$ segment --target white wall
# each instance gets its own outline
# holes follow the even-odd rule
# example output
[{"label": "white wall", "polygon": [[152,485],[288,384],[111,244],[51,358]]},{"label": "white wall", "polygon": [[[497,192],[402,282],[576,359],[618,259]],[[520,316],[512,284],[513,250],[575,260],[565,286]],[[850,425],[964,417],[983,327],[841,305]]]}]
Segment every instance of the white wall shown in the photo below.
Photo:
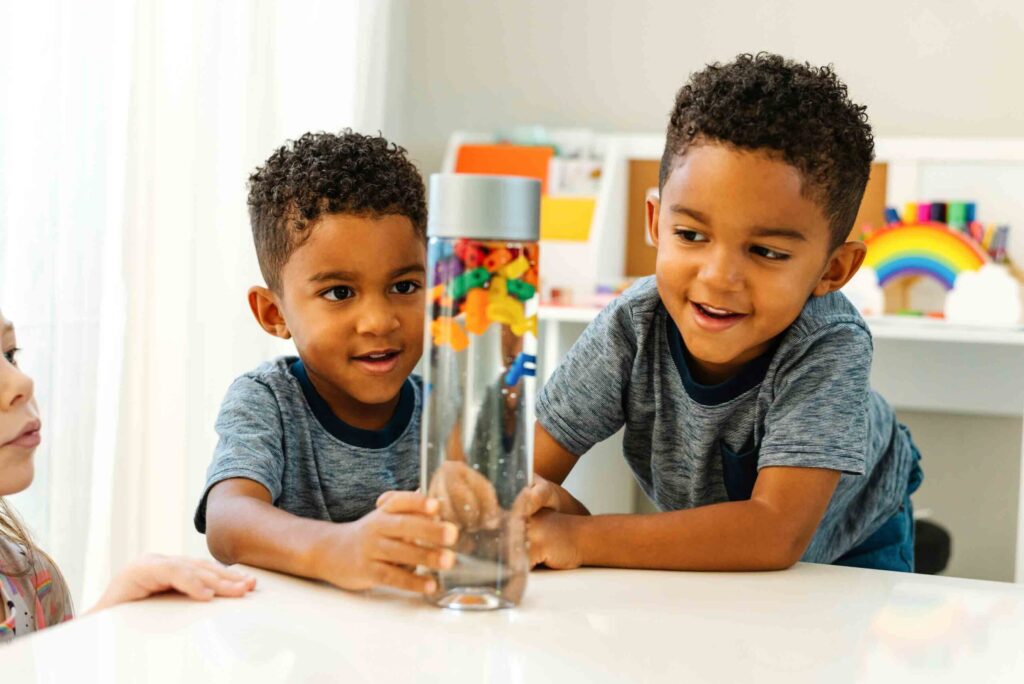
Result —
[{"label": "white wall", "polygon": [[659,0],[632,2],[609,0],[438,0],[404,1],[399,6],[405,16],[404,35],[396,35],[396,47],[406,58],[400,117],[390,133],[400,139],[422,163],[425,172],[438,170],[447,135],[456,128],[490,130],[514,124],[591,127],[600,130],[646,132],[663,130],[674,94],[690,73],[710,61],[726,61],[741,52],[773,51],[814,63],[833,63],[855,99],[864,103],[878,135],[1024,137],[1024,93],[1019,87],[1024,56],[1024,3],[1006,0],[903,2],[864,0],[857,2],[726,0],[718,3]]},{"label": "white wall", "polygon": [[[1024,137],[1024,90],[1019,87],[1024,59],[1024,3],[1007,1],[825,2],[818,0],[717,2],[578,0],[430,1],[396,0],[401,23],[396,25],[391,77],[405,86],[392,89],[393,116],[384,132],[407,146],[426,174],[439,169],[448,135],[457,128],[488,131],[516,125],[579,126],[605,131],[662,132],[675,93],[690,73],[711,61],[727,61],[740,52],[773,51],[814,63],[833,63],[854,99],[865,104],[878,136]],[[915,413],[900,416],[911,425],[925,455],[926,482],[916,499],[956,534],[953,574],[994,579],[1011,579],[1015,487],[1021,421]]]}]

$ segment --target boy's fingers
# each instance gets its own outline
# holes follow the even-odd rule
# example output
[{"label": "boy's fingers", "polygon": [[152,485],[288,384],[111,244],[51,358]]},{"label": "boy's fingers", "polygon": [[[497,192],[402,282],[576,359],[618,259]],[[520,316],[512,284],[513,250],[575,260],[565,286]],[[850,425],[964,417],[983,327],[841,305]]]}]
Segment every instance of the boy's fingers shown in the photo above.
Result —
[{"label": "boy's fingers", "polygon": [[529,548],[529,564],[531,570],[540,563],[542,558],[542,554],[539,546],[531,542],[528,546]]},{"label": "boy's fingers", "polygon": [[477,527],[480,512],[478,503],[473,490],[461,474],[451,476],[447,482],[447,498],[451,511],[450,519],[459,523],[463,526],[471,529]]},{"label": "boy's fingers", "polygon": [[544,561],[545,552],[544,551],[543,536],[538,528],[537,520],[533,519],[527,526],[528,551],[530,564],[531,569]]},{"label": "boy's fingers", "polygon": [[417,593],[426,594],[432,593],[437,589],[436,581],[429,577],[417,575],[410,571],[404,570],[390,564],[381,562],[375,562],[372,569],[373,574],[377,584]]},{"label": "boy's fingers", "polygon": [[515,502],[514,507],[519,512],[529,518],[543,507],[543,493],[538,490],[539,485],[536,483],[523,490]]},{"label": "boy's fingers", "polygon": [[513,520],[521,520],[525,522],[535,512],[533,509],[533,495],[532,486],[522,489],[516,497],[509,512],[509,517]]},{"label": "boy's fingers", "polygon": [[456,511],[452,502],[452,498],[449,493],[445,470],[438,470],[432,478],[428,492],[428,496],[433,500],[438,501],[438,513],[441,519],[446,520],[455,520]]},{"label": "boy's fingers", "polygon": [[408,515],[389,515],[383,519],[381,530],[384,536],[416,544],[423,544],[429,546],[451,546],[458,539],[458,528],[450,522],[440,522],[418,516]]},{"label": "boy's fingers", "polygon": [[558,495],[554,485],[546,480],[541,479],[530,486],[530,509],[527,515],[531,516],[545,508],[557,509],[558,503]]},{"label": "boy's fingers", "polygon": [[454,504],[449,496],[445,495],[438,498],[440,505],[440,519],[447,521],[457,521],[458,519]]},{"label": "boy's fingers", "polygon": [[466,479],[472,491],[479,516],[478,523],[483,529],[495,529],[501,521],[501,511],[494,486],[484,476],[474,472]]},{"label": "boy's fingers", "polygon": [[447,570],[455,565],[455,553],[449,549],[429,548],[398,540],[385,538],[380,541],[378,549],[378,560],[393,564],[413,566],[423,566],[437,570]]},{"label": "boy's fingers", "polygon": [[377,504],[379,508],[390,513],[400,513],[428,515],[435,515],[438,510],[438,502],[434,499],[428,498],[419,492],[411,491],[395,491],[393,492],[386,492],[379,497]]}]

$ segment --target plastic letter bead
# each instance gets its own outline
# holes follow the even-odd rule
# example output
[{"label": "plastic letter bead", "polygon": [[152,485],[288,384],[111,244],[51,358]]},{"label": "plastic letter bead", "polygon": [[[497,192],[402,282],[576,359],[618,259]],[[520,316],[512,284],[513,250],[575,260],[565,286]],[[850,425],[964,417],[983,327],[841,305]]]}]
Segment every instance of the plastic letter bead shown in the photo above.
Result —
[{"label": "plastic letter bead", "polygon": [[508,296],[507,281],[504,277],[496,276],[491,279],[488,292],[491,300],[497,300]]},{"label": "plastic letter bead", "polygon": [[453,319],[449,317],[440,317],[431,322],[431,332],[435,346],[450,346],[453,350],[457,352],[465,350],[469,344],[469,339],[462,327]]},{"label": "plastic letter bead", "polygon": [[492,321],[509,326],[524,325],[525,317],[522,303],[509,296],[497,297],[491,296],[486,312],[488,318]]},{"label": "plastic letter bead", "polygon": [[520,278],[529,270],[530,266],[529,262],[525,257],[519,256],[508,264],[502,269],[502,273],[507,279],[511,280]]},{"label": "plastic letter bead", "polygon": [[477,288],[472,290],[468,293],[465,306],[466,320],[466,327],[469,332],[477,335],[481,335],[486,331],[490,324],[487,314],[487,309],[489,302],[489,296],[487,290]]},{"label": "plastic letter bead", "polygon": [[509,280],[506,286],[508,294],[522,301],[526,301],[532,298],[536,291],[534,286],[522,280]]},{"label": "plastic letter bead", "polygon": [[460,275],[463,271],[463,264],[458,258],[448,258],[438,261],[435,265],[435,282],[442,283],[453,279]]},{"label": "plastic letter bead", "polygon": [[505,384],[509,386],[515,386],[523,376],[535,376],[536,372],[536,357],[525,353],[520,353],[516,358],[506,374],[505,379]]},{"label": "plastic letter bead", "polygon": [[512,260],[511,254],[506,248],[499,248],[491,252],[484,260],[484,266],[488,271],[493,272],[497,271],[507,264]]},{"label": "plastic letter bead", "polygon": [[471,289],[482,287],[490,280],[491,275],[485,268],[477,268],[466,272],[452,280],[449,293],[453,300],[458,300],[463,298]]},{"label": "plastic letter bead", "polygon": [[535,338],[538,336],[537,325],[537,316],[533,315],[518,322],[514,322],[510,327],[513,333],[517,336],[521,337],[528,332],[533,334]]}]

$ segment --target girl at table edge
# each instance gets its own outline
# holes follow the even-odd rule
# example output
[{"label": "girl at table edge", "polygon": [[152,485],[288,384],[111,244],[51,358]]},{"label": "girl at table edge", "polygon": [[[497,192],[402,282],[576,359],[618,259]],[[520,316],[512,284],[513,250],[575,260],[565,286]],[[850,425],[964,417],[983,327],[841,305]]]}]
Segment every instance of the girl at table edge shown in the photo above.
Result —
[{"label": "girl at table edge", "polygon": [[[32,379],[17,366],[17,347],[14,325],[0,313],[0,487],[0,634],[1,643],[73,618],[73,604],[66,582],[53,560],[34,543],[16,514],[3,497],[26,489],[32,482],[34,475],[33,455],[41,440],[41,426]],[[255,586],[255,578],[232,571],[210,561],[148,554],[128,565],[111,582],[92,612],[166,591],[177,591],[199,601],[207,601],[216,596],[242,597]]]}]

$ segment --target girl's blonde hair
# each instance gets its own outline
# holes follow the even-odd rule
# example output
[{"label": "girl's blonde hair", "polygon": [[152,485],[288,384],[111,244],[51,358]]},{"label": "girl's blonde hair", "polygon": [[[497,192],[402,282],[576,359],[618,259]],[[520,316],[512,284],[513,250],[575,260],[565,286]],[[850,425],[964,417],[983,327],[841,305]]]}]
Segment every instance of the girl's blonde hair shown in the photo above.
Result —
[{"label": "girl's blonde hair", "polygon": [[[9,544],[0,544],[0,572],[9,576],[28,579],[25,584],[36,591],[34,576],[41,565],[49,570],[54,584],[58,590],[51,592],[54,601],[58,602],[57,609],[61,615],[73,615],[73,607],[65,579],[57,566],[49,556],[36,545],[17,514],[4,498],[0,496],[0,539],[10,542]],[[17,552],[19,548],[24,550],[24,555]],[[33,604],[37,597],[34,593]]]}]

